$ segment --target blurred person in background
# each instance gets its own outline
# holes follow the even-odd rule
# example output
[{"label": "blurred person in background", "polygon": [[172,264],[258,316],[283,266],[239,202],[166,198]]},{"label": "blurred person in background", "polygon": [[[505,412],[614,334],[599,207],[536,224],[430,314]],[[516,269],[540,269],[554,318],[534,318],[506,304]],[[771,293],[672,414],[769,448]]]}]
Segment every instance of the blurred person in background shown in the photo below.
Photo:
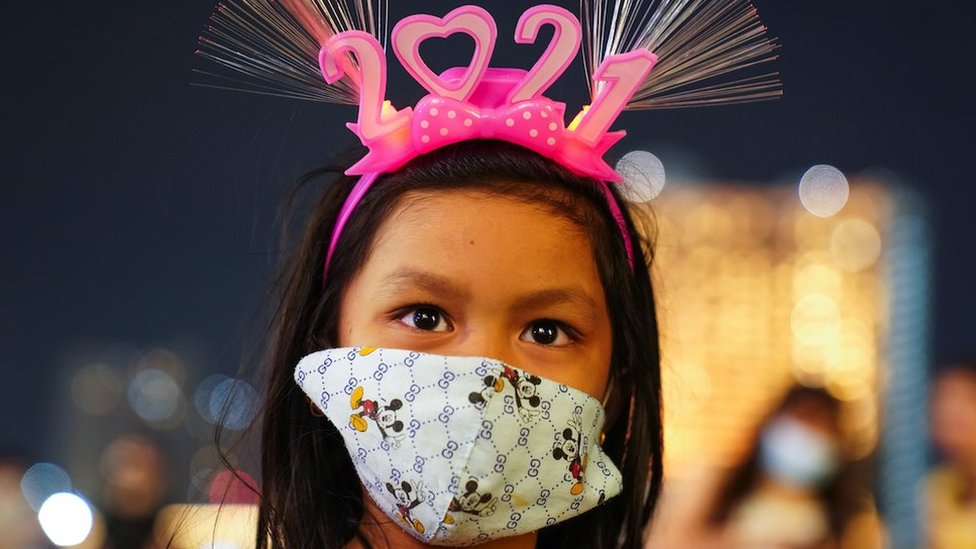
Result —
[{"label": "blurred person in background", "polygon": [[841,425],[841,403],[823,389],[798,386],[788,391],[782,401],[763,421],[745,460],[721,478],[695,528],[700,540],[688,546],[721,549],[795,549],[864,548],[880,546],[880,526],[871,523],[873,517],[869,494],[857,481],[853,462],[846,455]]},{"label": "blurred person in background", "polygon": [[105,533],[105,549],[147,549],[155,547],[152,542],[152,534],[155,517],[161,505],[165,489],[165,466],[162,454],[153,441],[143,436],[129,434],[115,439],[105,449],[101,458],[102,475],[105,481],[100,510],[104,521]]},{"label": "blurred person in background", "polygon": [[937,374],[933,387],[931,410],[931,428],[934,444],[944,458],[943,462],[930,473],[926,485],[926,523],[929,547],[933,549],[949,549],[976,548],[976,359],[951,362]]}]

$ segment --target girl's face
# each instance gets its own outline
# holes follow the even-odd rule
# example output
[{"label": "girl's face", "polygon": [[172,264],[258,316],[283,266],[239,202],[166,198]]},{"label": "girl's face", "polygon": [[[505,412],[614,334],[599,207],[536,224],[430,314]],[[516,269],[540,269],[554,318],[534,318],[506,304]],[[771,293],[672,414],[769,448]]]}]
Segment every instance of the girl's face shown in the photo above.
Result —
[{"label": "girl's face", "polygon": [[341,302],[338,342],[340,346],[370,346],[405,349],[445,355],[490,357],[581,390],[600,400],[605,393],[610,366],[612,335],[606,301],[588,237],[574,224],[543,209],[508,198],[470,191],[411,192],[379,228],[369,258],[349,284]]}]

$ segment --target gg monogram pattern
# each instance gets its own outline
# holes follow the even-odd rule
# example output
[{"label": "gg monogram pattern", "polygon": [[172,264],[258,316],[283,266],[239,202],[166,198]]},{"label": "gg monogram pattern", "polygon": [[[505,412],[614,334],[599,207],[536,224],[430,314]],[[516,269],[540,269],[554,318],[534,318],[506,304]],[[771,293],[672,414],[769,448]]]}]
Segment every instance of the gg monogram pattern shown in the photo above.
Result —
[{"label": "gg monogram pattern", "polygon": [[394,520],[420,540],[434,544],[470,545],[496,538],[534,531],[583,513],[621,492],[621,474],[597,444],[605,417],[601,404],[585,393],[491,359],[472,357],[448,357],[393,349],[343,348],[321,351],[305,357],[295,369],[295,381],[341,433],[362,482],[376,503]]}]

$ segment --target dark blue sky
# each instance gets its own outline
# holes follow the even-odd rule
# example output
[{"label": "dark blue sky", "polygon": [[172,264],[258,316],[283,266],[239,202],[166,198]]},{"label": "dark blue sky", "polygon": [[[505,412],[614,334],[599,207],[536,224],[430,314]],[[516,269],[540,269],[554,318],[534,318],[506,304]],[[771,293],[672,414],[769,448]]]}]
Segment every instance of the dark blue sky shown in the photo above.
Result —
[{"label": "dark blue sky", "polygon": [[[107,0],[100,2],[7,2],[0,10],[5,29],[0,38],[4,54],[2,182],[0,189],[0,249],[3,253],[0,293],[0,347],[5,382],[0,383],[0,452],[16,450],[40,458],[55,445],[50,428],[62,405],[65,370],[77,360],[119,341],[146,347],[192,341],[201,349],[200,368],[233,372],[248,342],[245,334],[263,298],[275,259],[275,211],[288,183],[301,173],[322,164],[353,140],[336,122],[355,116],[349,109],[192,87],[195,41],[213,6],[210,1],[147,3]],[[930,201],[937,236],[934,347],[937,356],[975,349],[976,271],[972,122],[976,113],[971,41],[976,22],[969,3],[892,2],[888,0],[779,2],[756,0],[764,20],[783,45],[780,66],[787,96],[776,103],[631,115],[621,122],[630,130],[627,147],[654,149],[667,146],[694,151],[707,174],[719,179],[773,181],[817,163],[830,163],[851,174],[876,167],[889,168],[915,187]],[[526,3],[480,2],[495,13],[501,29],[510,29]],[[457,3],[394,3],[395,18],[423,7],[440,13]],[[565,78],[552,95],[579,87]],[[496,63],[520,62],[500,51]]]}]

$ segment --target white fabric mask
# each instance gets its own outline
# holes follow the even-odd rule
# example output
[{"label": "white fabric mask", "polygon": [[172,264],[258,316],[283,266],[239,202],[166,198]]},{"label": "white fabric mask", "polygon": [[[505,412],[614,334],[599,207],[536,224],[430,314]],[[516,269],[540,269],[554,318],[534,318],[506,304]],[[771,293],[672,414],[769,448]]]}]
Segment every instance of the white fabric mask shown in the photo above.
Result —
[{"label": "white fabric mask", "polygon": [[837,469],[839,460],[837,447],[830,439],[797,420],[785,416],[776,420],[767,427],[760,440],[760,461],[764,470],[776,480],[801,488],[813,488],[830,479]]},{"label": "white fabric mask", "polygon": [[435,545],[470,545],[498,538],[527,533],[577,516],[622,491],[622,476],[598,443],[606,415],[599,401],[582,392],[487,358],[438,356],[394,349],[343,348],[312,353],[301,361],[294,372],[297,383],[341,433],[363,485],[380,508],[416,538]]}]

